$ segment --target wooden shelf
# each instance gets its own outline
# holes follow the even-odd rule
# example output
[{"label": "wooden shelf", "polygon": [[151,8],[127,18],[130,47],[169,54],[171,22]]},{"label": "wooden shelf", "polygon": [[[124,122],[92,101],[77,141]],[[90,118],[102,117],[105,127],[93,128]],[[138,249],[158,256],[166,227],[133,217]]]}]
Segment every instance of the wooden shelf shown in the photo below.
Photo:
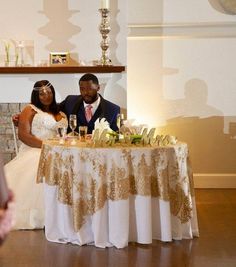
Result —
[{"label": "wooden shelf", "polygon": [[35,67],[31,66],[17,67],[0,67],[0,74],[28,74],[49,73],[99,73],[119,73],[125,71],[125,66],[63,66],[59,65],[61,66],[39,66]]}]

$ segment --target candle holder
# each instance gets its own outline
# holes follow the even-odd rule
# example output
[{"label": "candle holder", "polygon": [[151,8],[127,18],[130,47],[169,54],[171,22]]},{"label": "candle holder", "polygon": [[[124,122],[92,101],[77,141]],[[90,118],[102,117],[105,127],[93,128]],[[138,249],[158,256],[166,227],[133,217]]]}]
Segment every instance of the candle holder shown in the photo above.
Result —
[{"label": "candle holder", "polygon": [[102,17],[101,23],[99,27],[99,30],[102,36],[102,40],[100,45],[102,50],[102,55],[100,61],[100,65],[104,66],[108,65],[112,65],[112,63],[108,56],[108,50],[109,46],[108,35],[111,29],[110,27],[109,20],[109,16],[108,18],[109,13],[109,9],[107,8],[101,8],[99,10],[101,14],[101,19]]}]

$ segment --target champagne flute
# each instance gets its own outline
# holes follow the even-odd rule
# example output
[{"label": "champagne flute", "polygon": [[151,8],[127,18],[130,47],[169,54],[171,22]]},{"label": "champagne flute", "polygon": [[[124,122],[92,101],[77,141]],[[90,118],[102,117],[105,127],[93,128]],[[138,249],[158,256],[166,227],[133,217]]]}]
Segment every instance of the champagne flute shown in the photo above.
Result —
[{"label": "champagne flute", "polygon": [[72,132],[72,136],[75,136],[75,130],[77,126],[77,118],[75,114],[71,114],[69,117],[69,127],[71,128]]},{"label": "champagne flute", "polygon": [[117,114],[116,121],[116,123],[118,130],[117,132],[120,133],[121,121],[121,114]]},{"label": "champagne flute", "polygon": [[124,124],[124,114],[120,113],[122,114],[117,114],[116,123],[116,124],[118,128],[118,133],[120,133],[121,128]]}]

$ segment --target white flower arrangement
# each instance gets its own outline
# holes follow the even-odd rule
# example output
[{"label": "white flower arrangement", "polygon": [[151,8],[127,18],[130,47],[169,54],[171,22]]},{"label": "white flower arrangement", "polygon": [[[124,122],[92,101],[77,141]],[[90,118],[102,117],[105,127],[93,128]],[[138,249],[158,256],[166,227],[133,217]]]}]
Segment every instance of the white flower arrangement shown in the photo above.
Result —
[{"label": "white flower arrangement", "polygon": [[114,143],[118,135],[118,133],[114,132],[110,127],[109,123],[108,122],[105,118],[98,118],[95,122],[94,126],[94,130],[92,136],[92,140],[97,144]]},{"label": "white flower arrangement", "polygon": [[99,118],[95,121],[94,128],[96,131],[98,128],[100,135],[105,129],[109,132],[112,132],[113,131],[110,127],[109,123],[108,122],[105,118]]}]

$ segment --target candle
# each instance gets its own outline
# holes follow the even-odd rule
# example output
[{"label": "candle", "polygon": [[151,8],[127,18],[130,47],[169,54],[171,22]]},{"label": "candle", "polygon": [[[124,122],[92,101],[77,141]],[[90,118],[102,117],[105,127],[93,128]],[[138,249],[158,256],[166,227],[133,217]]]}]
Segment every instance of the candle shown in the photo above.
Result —
[{"label": "candle", "polygon": [[101,0],[101,9],[109,9],[109,0]]}]

